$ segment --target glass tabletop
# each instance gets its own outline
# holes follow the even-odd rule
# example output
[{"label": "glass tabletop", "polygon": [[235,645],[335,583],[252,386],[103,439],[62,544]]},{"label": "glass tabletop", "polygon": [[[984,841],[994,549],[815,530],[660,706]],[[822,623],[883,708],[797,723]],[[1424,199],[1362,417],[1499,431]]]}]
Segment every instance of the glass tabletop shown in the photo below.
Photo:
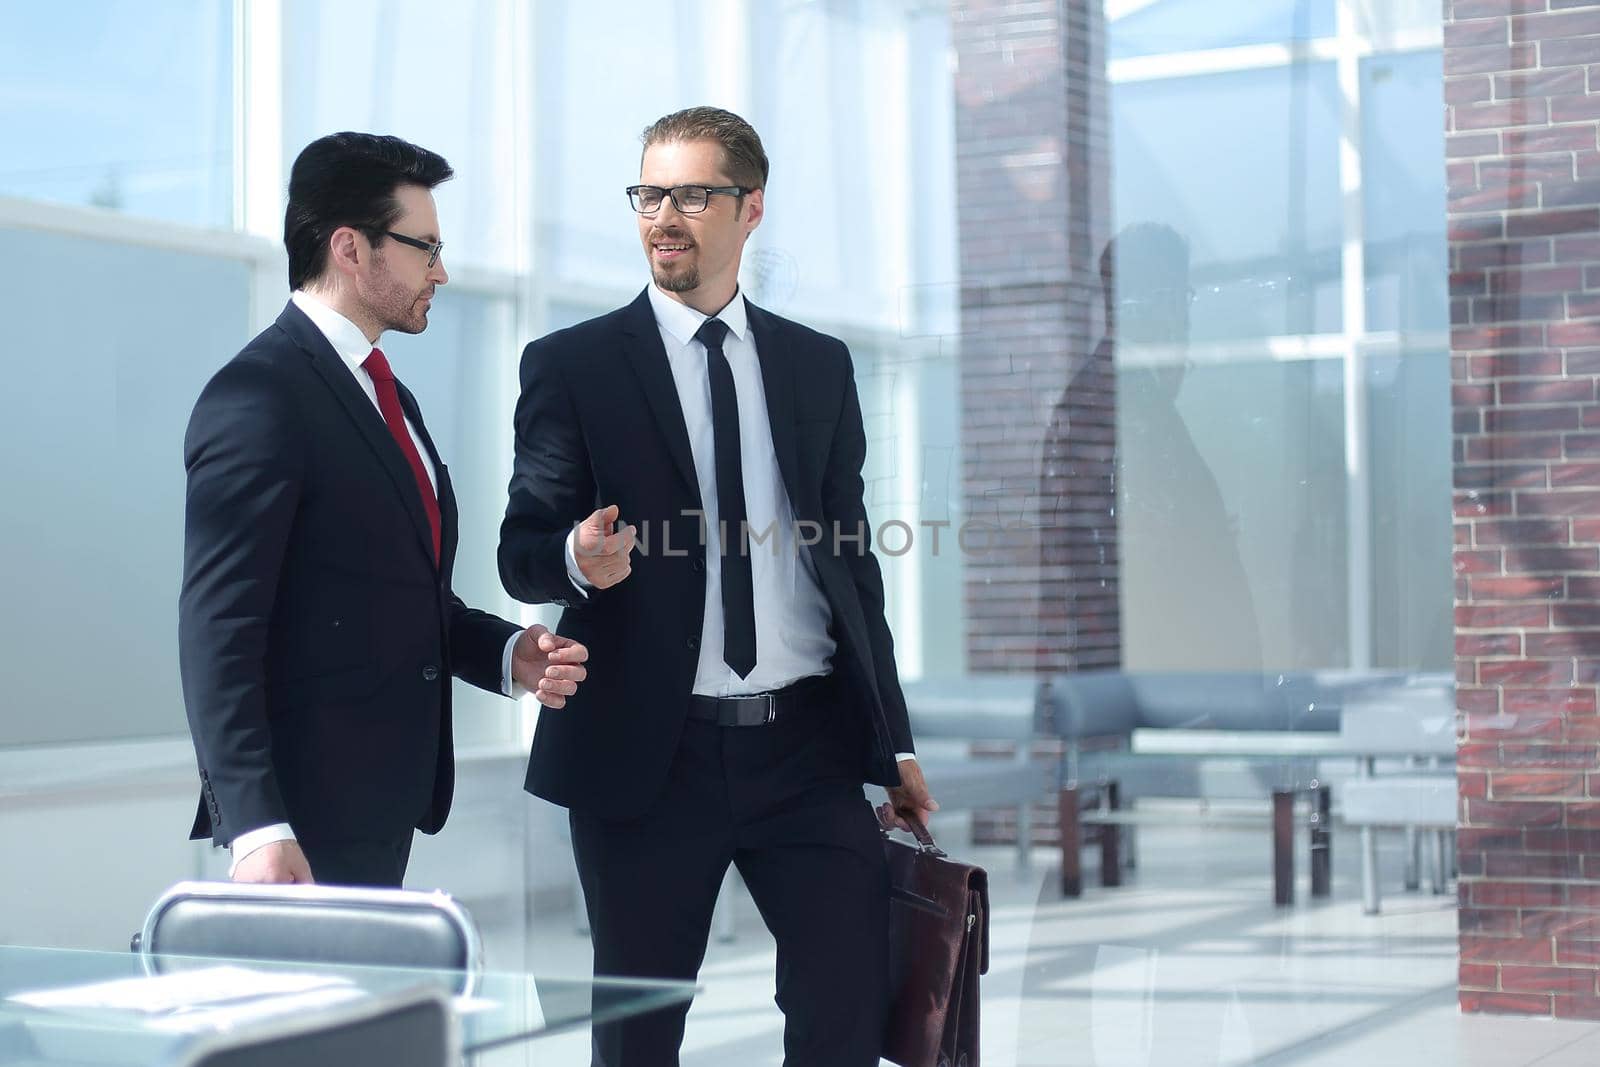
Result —
[{"label": "glass tabletop", "polygon": [[210,958],[0,945],[0,1065],[44,1063],[141,1063],[161,1061],[195,1035],[337,1001],[425,988],[446,994],[455,1006],[464,1054],[524,1041],[572,1026],[627,1017],[691,999],[696,988],[692,983],[551,977],[505,972],[482,972]]}]

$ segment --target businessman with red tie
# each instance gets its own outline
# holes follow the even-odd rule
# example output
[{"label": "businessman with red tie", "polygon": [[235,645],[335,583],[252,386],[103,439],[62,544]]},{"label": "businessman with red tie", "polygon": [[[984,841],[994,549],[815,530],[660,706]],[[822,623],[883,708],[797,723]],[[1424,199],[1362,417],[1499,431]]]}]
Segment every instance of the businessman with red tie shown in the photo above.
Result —
[{"label": "businessman with red tie", "polygon": [[184,569],[180,603],[180,674],[203,787],[192,836],[231,847],[235,880],[400,886],[416,829],[437,833],[449,812],[454,778],[451,719],[452,677],[509,697],[530,691],[548,707],[561,708],[585,676],[586,648],[537,626],[526,629],[466,605],[450,590],[459,518],[449,475],[430,437],[415,398],[396,378],[380,344],[384,332],[421,333],[436,289],[448,282],[432,189],[453,174],[443,157],[394,137],[340,132],[304,148],[292,168],[285,228],[292,296],[279,318],[212,377],[193,410],[184,446],[187,481]]}]

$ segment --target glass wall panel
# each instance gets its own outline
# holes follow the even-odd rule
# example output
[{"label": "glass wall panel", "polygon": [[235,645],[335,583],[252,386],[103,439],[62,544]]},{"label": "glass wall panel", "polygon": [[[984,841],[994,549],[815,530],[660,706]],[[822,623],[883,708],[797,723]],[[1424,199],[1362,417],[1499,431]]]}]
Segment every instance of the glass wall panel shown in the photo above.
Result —
[{"label": "glass wall panel", "polygon": [[[902,286],[951,281],[952,233],[950,226],[912,226],[921,208],[937,204],[935,218],[950,217],[954,164],[948,152],[948,26],[943,11],[872,3],[753,5],[740,20],[711,5],[683,3],[666,18],[659,6],[632,0],[619,6],[540,5],[535,12],[540,40],[549,43],[536,74],[535,95],[543,104],[535,142],[537,255],[553,279],[628,292],[643,284],[638,237],[620,190],[638,175],[641,131],[653,120],[678,108],[713,101],[746,115],[761,133],[773,168],[767,191],[770,213],[751,241],[743,276],[747,294],[770,310],[841,324],[867,323],[890,328],[897,320]],[[650,70],[648,93],[617,70]],[[651,24],[652,34],[616,34],[618,23]],[[942,273],[923,276],[930,262]]]},{"label": "glass wall panel", "polygon": [[[1354,3],[1352,27],[1379,50],[1361,61],[1356,100],[1339,99],[1333,0],[1214,5],[1185,0],[1110,0],[1103,11],[1108,58],[1104,138],[1008,141],[1008,168],[1045,168],[1086,146],[1106,150],[1104,237],[1152,222],[1172,228],[1188,247],[1182,293],[1164,293],[1159,264],[1115,261],[1120,336],[1112,338],[1127,664],[1305,666],[1349,661],[1353,631],[1378,661],[1439,662],[1438,566],[1401,572],[1397,542],[1431,536],[1415,500],[1439,492],[1444,460],[1407,442],[1438,421],[1438,349],[1368,351],[1365,440],[1350,442],[1341,355],[1366,338],[1344,336],[1349,287],[1362,289],[1367,333],[1442,331],[1445,320],[1438,50],[1395,41],[1437,30],[1427,5]],[[837,3],[594,7],[473,0],[445,19],[421,0],[286,1],[281,25],[284,165],[313,137],[340,128],[391,130],[442,151],[459,175],[437,192],[454,265],[533,266],[539,298],[519,315],[511,296],[445,289],[427,335],[395,340],[395,359],[422,397],[463,496],[463,587],[481,601],[499,596],[489,551],[502,505],[519,322],[536,334],[604,310],[644,284],[636,233],[619,189],[637,172],[639,129],[668,109],[715,99],[753,118],[774,160],[768,219],[751,243],[743,283],[752,299],[850,338],[870,419],[869,502],[877,521],[952,520],[1017,488],[967,481],[982,443],[962,440],[964,322],[957,171],[975,133],[959,130],[959,25],[944,6]],[[168,138],[189,169],[170,185],[121,179],[124,210],[223,226],[231,220],[232,7],[195,3],[135,18],[110,4],[99,18],[30,8],[3,42],[0,110],[29,164],[0,179],[3,192],[87,202],[114,162]],[[961,552],[937,556],[919,550],[883,558],[908,674],[957,664],[969,628]],[[1343,277],[1349,219],[1339,200],[1339,129],[1352,113],[1360,119],[1364,279]],[[1218,648],[1160,638],[1161,628],[1220,601],[1233,624],[1210,627]],[[1024,344],[1010,354],[1024,394],[1046,409],[1060,385]],[[1347,467],[1363,451],[1373,456],[1366,529],[1352,532]],[[1140,334],[1151,301],[1185,300],[1178,328]],[[126,65],[176,39],[185,60],[139,76]],[[1196,61],[1194,53],[1253,44],[1290,48]],[[1181,546],[1162,539],[1174,510],[1192,518]],[[1370,620],[1351,621],[1353,587],[1370,588]],[[1098,278],[1070,296],[1098,317]],[[1352,536],[1364,539],[1370,571],[1352,576]],[[1033,53],[1018,53],[1020,85],[1042,76]],[[651,92],[618,71],[651,70]],[[68,145],[92,145],[101,157],[64,156]],[[653,35],[615,33],[617,24],[647,24]],[[246,337],[239,328],[217,352],[220,360]]]},{"label": "glass wall panel", "polygon": [[1451,425],[1449,356],[1446,350],[1413,349],[1367,357],[1367,377],[1372,513],[1371,543],[1374,550],[1371,592],[1373,602],[1372,655],[1375,666],[1449,672],[1454,657],[1453,622],[1447,610],[1453,599],[1450,442]]},{"label": "glass wall panel", "polygon": [[[537,256],[548,277],[635,293],[646,283],[634,217],[621,190],[638,180],[641,130],[663,114],[736,91],[747,68],[733,26],[719,26],[714,7],[685,1],[666,4],[627,0],[610,5],[540,4],[535,11],[540,60],[534,73],[540,116],[534,150],[537,179],[533,206]],[[712,62],[710,57],[719,42],[725,46],[722,60]],[[649,32],[618,32],[622,26],[649,26]],[[625,71],[649,72],[645,79],[621,76]]]},{"label": "glass wall panel", "polygon": [[[903,8],[868,3],[789,5],[752,25],[752,121],[762,130],[769,155],[781,163],[774,171],[769,196],[775,208],[761,232],[760,255],[768,267],[770,299],[788,305],[788,313],[835,322],[893,322],[897,288],[908,280],[904,258],[915,176],[908,160],[907,122],[911,120],[908,21]],[[950,207],[940,206],[933,219],[946,215]],[[929,183],[941,180],[936,172],[924,176]],[[857,106],[862,99],[876,102],[874,107]]]},{"label": "glass wall panel", "polygon": [[1110,56],[1115,59],[1250,45],[1280,45],[1332,35],[1335,24],[1335,0],[1252,0],[1248,3],[1218,3],[1214,0],[1107,0],[1104,5]]},{"label": "glass wall panel", "polygon": [[184,497],[183,437],[190,410],[204,383],[248,338],[249,267],[245,262],[21,229],[4,229],[0,281],[8,306],[8,378],[26,386],[0,391],[0,451],[8,462],[7,521],[0,525],[0,557],[13,562],[0,570],[0,645],[6,649],[6,714],[0,715],[0,745],[181,734],[187,731],[177,676],[177,600],[182,564]]},{"label": "glass wall panel", "polygon": [[1441,29],[1439,5],[1433,0],[1343,0],[1352,11],[1355,33],[1385,46],[1399,35],[1408,35],[1428,42],[1427,46],[1437,54]]},{"label": "glass wall panel", "polygon": [[1144,365],[1124,354],[1119,361],[1117,431],[1124,668],[1139,671],[1292,670],[1344,664],[1346,625],[1342,383],[1338,364],[1326,361],[1237,360],[1192,366]]},{"label": "glass wall panel", "polygon": [[1168,223],[1188,240],[1191,250],[1191,283],[1196,292],[1190,329],[1194,341],[1333,332],[1341,328],[1340,277],[1341,216],[1338,167],[1339,104],[1333,64],[1313,63],[1114,84],[1112,91],[1112,181],[1117,228],[1145,220]]},{"label": "glass wall panel", "polygon": [[229,226],[232,216],[233,80],[232,47],[234,5],[224,0],[175,0],[169,3],[6,4],[0,36],[0,142],[7,146],[0,162],[0,194],[82,205],[193,225]]},{"label": "glass wall panel", "polygon": [[1434,51],[1373,56],[1362,61],[1362,181],[1364,205],[1367,329],[1372,330],[1442,330],[1448,321],[1448,273],[1446,263],[1444,165],[1444,128],[1436,114],[1443,74],[1440,53]]},{"label": "glass wall panel", "polygon": [[963,674],[962,554],[956,536],[965,508],[962,502],[959,362],[943,338],[897,338],[875,345],[851,345],[869,436],[866,472],[868,512],[883,573],[899,665],[907,677],[939,677]]},{"label": "glass wall panel", "polygon": [[510,268],[517,262],[517,219],[524,206],[516,194],[519,171],[514,130],[517,70],[513,70],[512,5],[504,0],[467,0],[451,5],[447,18],[438,5],[418,0],[352,0],[331,4],[308,0],[288,0],[283,5],[283,174],[286,182],[294,156],[309,142],[332,131],[353,130],[394,134],[440,153],[454,166],[456,178],[435,190],[450,264]]}]

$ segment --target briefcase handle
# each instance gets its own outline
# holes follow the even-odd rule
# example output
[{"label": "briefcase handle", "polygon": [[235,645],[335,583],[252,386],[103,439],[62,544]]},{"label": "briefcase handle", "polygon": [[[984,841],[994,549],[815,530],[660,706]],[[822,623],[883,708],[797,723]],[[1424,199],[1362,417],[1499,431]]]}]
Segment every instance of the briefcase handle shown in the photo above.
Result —
[{"label": "briefcase handle", "polygon": [[921,852],[938,857],[946,857],[947,853],[937,845],[931,833],[924,824],[916,819],[906,819],[912,830],[913,835],[917,840]]},{"label": "briefcase handle", "polygon": [[[934,838],[925,826],[915,819],[905,819],[911,828],[911,832],[917,841],[917,849],[919,853],[941,858],[947,858],[947,853],[937,845]],[[889,831],[887,827],[880,827],[883,836],[887,839]]]}]

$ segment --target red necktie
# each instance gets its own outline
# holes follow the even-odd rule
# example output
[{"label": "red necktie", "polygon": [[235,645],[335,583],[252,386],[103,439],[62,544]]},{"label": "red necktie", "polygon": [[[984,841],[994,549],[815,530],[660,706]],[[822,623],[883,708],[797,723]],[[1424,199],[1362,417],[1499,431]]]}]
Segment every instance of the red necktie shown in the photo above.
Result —
[{"label": "red necktie", "polygon": [[407,428],[399,399],[395,378],[386,357],[380,349],[374,348],[362,365],[373,380],[380,410],[390,432],[412,470],[432,534],[435,564],[439,562],[441,539],[441,515],[436,495],[421,457]]}]

